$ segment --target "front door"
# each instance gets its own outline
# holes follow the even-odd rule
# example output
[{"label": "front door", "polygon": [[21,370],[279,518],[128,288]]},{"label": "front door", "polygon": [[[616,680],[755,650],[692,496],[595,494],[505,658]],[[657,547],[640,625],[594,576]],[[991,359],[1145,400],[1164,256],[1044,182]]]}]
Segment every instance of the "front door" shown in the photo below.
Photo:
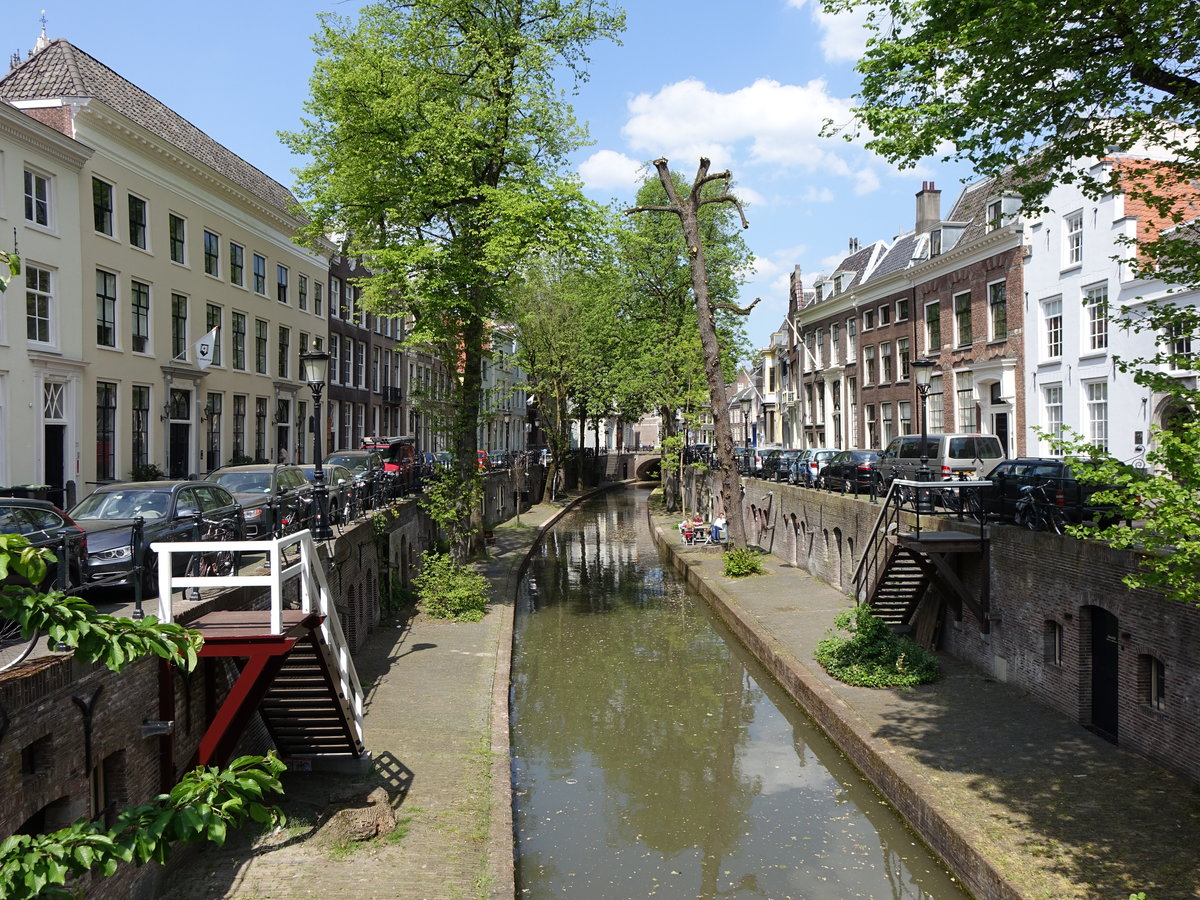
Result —
[{"label": "front door", "polygon": [[168,476],[173,479],[186,479],[189,474],[190,434],[191,428],[189,423],[173,422],[170,425],[170,438]]},{"label": "front door", "polygon": [[1119,650],[1117,617],[1108,611],[1098,607],[1091,607],[1092,692],[1091,717],[1093,726],[1105,736],[1115,741],[1118,735],[1118,668]]},{"label": "front door", "polygon": [[999,440],[1005,457],[1010,456],[1009,425],[1009,413],[1005,412],[1002,412],[993,414],[993,433]]},{"label": "front door", "polygon": [[44,427],[44,469],[41,480],[50,487],[46,497],[66,510],[71,505],[68,501],[65,490],[67,479],[66,467],[67,463],[66,450],[66,425],[46,423]]}]

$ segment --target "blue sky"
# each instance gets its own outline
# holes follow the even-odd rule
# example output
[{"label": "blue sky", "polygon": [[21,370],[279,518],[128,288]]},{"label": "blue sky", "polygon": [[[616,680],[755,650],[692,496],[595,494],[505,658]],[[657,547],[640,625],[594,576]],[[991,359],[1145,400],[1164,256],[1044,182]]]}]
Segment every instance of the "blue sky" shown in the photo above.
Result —
[{"label": "blue sky", "polygon": [[[714,169],[731,168],[751,226],[743,235],[758,261],[751,282],[743,289],[742,302],[763,298],[746,324],[755,347],[765,345],[786,314],[788,272],[800,264],[807,285],[844,255],[849,239],[888,239],[913,227],[915,194],[926,180],[937,181],[947,211],[959,192],[965,169],[935,162],[903,173],[856,145],[817,135],[825,118],[847,122],[857,80],[852,67],[864,41],[862,29],[853,19],[823,17],[815,0],[631,0],[626,5],[628,23],[621,45],[595,45],[591,51],[590,77],[573,100],[578,117],[588,125],[593,144],[574,156],[590,196],[599,201],[632,202],[641,165],[662,155],[690,179],[702,154],[711,157]],[[44,8],[49,38],[65,38],[138,85],[272,177],[291,187],[294,159],[275,136],[298,126],[312,68],[311,38],[319,11],[352,16],[363,3],[301,0],[214,0],[191,6],[134,0],[105,4],[89,0],[44,0],[35,4],[10,4],[6,12],[7,54],[28,52],[37,37]]]}]

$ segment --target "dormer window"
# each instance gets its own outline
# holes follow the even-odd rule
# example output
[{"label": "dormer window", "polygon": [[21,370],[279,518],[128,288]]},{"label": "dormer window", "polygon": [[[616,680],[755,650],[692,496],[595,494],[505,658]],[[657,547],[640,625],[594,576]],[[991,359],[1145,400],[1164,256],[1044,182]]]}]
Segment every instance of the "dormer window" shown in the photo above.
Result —
[{"label": "dormer window", "polygon": [[930,256],[939,256],[942,252],[942,229],[936,229],[930,233],[929,242],[930,240]]},{"label": "dormer window", "polygon": [[986,209],[986,232],[991,232],[1000,228],[1002,223],[1002,203],[1000,199],[997,199],[988,203]]}]

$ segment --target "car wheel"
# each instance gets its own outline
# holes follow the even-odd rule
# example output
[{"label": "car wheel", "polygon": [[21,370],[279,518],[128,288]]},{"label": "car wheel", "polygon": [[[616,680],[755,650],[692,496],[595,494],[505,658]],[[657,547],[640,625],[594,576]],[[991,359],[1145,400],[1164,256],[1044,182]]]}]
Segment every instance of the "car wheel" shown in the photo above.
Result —
[{"label": "car wheel", "polygon": [[842,484],[842,493],[850,493],[852,492],[857,493],[854,486],[849,478],[844,478]]},{"label": "car wheel", "polygon": [[158,553],[147,552],[141,573],[141,577],[143,600],[158,598]]}]

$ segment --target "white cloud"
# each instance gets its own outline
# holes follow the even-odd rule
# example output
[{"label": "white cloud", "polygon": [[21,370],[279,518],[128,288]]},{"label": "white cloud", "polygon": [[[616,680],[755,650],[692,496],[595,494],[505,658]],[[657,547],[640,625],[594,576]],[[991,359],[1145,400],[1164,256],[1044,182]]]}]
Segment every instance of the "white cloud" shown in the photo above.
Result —
[{"label": "white cloud", "polygon": [[850,115],[848,101],[829,95],[825,81],[818,79],[803,85],[790,85],[767,79],[757,79],[753,84],[729,93],[714,92],[698,79],[688,79],[664,86],[656,94],[641,93],[628,102],[630,117],[622,130],[633,150],[681,161],[708,155],[715,169],[737,166],[736,148],[748,144],[747,162],[847,174],[847,164],[832,152],[834,144],[818,135],[825,120],[846,121]]},{"label": "white cloud", "polygon": [[810,6],[812,19],[822,33],[821,46],[824,57],[828,62],[857,62],[865,52],[867,39],[870,33],[866,27],[868,8],[858,7],[846,12],[832,14],[824,11],[820,3],[809,0],[789,0],[788,5],[798,9]]},{"label": "white cloud", "polygon": [[621,153],[610,150],[601,150],[594,153],[579,165],[579,174],[588,189],[609,189],[631,194],[641,182],[644,172],[644,164]]}]

